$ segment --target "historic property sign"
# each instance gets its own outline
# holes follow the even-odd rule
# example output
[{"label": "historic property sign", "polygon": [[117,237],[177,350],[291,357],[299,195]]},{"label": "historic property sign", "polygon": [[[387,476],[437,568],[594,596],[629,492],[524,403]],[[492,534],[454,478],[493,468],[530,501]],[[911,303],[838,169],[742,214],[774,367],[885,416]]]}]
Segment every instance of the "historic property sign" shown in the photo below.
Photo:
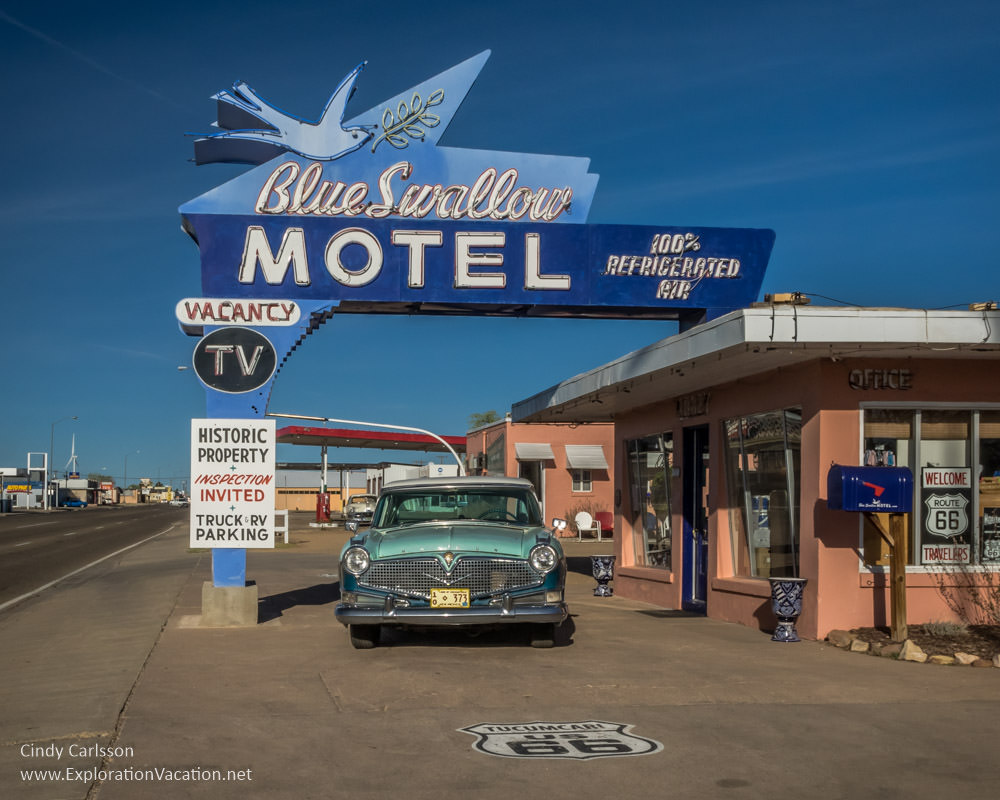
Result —
[{"label": "historic property sign", "polygon": [[191,505],[190,546],[218,548],[273,548],[274,537],[275,421],[266,420],[193,419],[191,426]]}]

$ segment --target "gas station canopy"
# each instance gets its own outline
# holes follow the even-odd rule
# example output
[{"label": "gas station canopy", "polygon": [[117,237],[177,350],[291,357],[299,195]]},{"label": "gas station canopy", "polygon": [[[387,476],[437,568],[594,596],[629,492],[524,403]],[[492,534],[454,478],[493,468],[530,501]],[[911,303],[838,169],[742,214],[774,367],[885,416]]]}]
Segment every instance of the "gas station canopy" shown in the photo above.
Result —
[{"label": "gas station canopy", "polygon": [[[438,439],[424,434],[389,431],[364,430],[302,426],[288,426],[277,430],[277,443],[326,447],[361,448],[385,450],[402,450],[428,452],[448,452]],[[466,436],[441,436],[457,452],[466,452]]]}]

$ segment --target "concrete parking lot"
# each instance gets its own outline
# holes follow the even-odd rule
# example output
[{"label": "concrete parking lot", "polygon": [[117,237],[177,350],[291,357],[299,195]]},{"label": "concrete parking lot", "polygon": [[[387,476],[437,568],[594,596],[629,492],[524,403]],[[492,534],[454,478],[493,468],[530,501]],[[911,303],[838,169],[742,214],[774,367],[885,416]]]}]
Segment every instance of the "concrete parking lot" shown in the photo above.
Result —
[{"label": "concrete parking lot", "polygon": [[[0,679],[5,690],[0,759],[0,796],[35,798],[257,797],[276,798],[608,797],[747,798],[769,796],[932,798],[957,790],[968,796],[993,796],[1000,775],[995,746],[1000,697],[999,671],[898,662],[852,654],[815,642],[779,644],[757,631],[614,597],[594,597],[586,557],[608,545],[567,542],[572,568],[566,588],[572,615],[569,641],[553,650],[532,650],[516,632],[487,633],[472,639],[456,632],[393,634],[376,650],[354,651],[332,612],[337,598],[336,555],[345,532],[309,528],[307,515],[294,515],[290,546],[248,554],[248,578],[258,582],[262,623],[253,628],[207,629],[200,626],[201,583],[209,578],[209,555],[188,551],[184,526],[0,616]],[[539,757],[573,741],[557,733],[533,733],[522,757],[503,757],[476,748],[479,737],[462,729],[490,724],[497,730],[528,723],[587,723],[597,720],[656,745],[649,754],[590,758]],[[23,776],[24,770],[71,770],[69,780]],[[65,748],[60,758],[43,752],[49,745]]]}]

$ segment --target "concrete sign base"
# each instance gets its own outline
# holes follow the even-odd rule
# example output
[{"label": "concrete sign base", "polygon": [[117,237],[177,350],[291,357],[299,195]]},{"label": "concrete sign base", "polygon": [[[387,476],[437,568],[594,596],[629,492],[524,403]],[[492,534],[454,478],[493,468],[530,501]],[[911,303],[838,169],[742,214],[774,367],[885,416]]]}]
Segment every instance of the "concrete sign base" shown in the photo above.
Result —
[{"label": "concrete sign base", "polygon": [[202,608],[201,627],[226,627],[255,626],[258,621],[258,587],[254,582],[242,587],[224,586],[213,586],[212,582],[204,581],[202,591]]}]

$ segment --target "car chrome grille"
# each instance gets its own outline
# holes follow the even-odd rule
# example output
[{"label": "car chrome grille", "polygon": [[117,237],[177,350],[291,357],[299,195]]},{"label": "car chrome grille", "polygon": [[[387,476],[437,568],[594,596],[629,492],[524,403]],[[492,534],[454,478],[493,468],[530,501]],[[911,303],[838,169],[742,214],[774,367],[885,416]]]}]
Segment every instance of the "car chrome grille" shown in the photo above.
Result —
[{"label": "car chrome grille", "polygon": [[429,599],[430,589],[446,587],[469,588],[472,600],[517,589],[534,587],[542,584],[544,578],[533,570],[524,560],[475,557],[458,558],[450,573],[446,571],[441,561],[436,558],[409,558],[374,561],[367,572],[358,579],[359,585],[416,598]]}]

